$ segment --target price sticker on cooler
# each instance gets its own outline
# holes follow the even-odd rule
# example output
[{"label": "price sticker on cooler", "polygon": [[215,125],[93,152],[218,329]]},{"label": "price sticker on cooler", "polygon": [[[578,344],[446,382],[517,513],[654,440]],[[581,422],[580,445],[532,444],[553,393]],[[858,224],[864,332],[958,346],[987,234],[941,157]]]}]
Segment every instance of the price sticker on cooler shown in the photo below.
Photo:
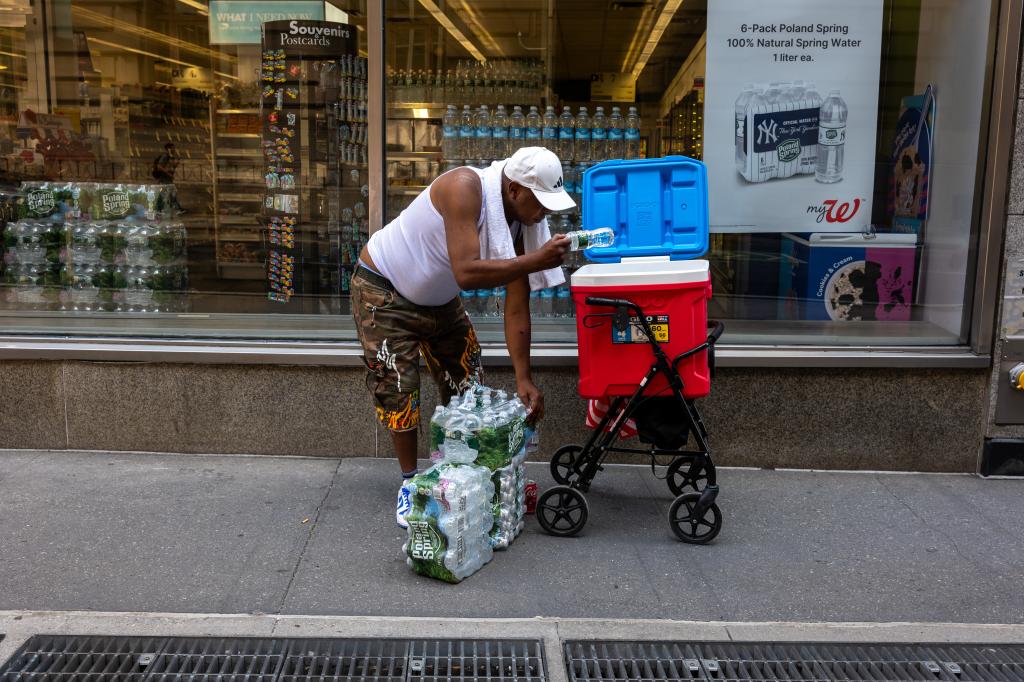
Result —
[{"label": "price sticker on cooler", "polygon": [[[612,342],[616,344],[645,344],[650,342],[639,318],[635,316],[629,316],[627,325],[623,326],[613,325],[612,336]],[[656,341],[660,343],[668,343],[670,339],[669,332],[669,315],[647,315],[646,319],[647,323],[654,335]]]}]

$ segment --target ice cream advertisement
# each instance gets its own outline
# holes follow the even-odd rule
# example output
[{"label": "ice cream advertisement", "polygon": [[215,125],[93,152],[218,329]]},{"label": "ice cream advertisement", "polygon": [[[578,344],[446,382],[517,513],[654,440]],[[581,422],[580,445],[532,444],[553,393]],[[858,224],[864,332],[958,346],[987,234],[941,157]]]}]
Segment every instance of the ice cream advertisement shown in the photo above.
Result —
[{"label": "ice cream advertisement", "polygon": [[839,0],[717,0],[708,7],[704,156],[708,171],[711,230],[721,232],[795,231],[818,232],[858,232],[870,224],[875,167],[882,12],[882,0],[860,0],[854,4]]}]

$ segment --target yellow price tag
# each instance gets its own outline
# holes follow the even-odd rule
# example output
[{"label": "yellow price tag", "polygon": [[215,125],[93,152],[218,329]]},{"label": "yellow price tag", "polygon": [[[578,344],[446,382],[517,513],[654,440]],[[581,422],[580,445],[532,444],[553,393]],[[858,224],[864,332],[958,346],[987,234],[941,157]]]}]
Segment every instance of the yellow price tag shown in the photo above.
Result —
[{"label": "yellow price tag", "polygon": [[655,323],[649,325],[656,338],[654,339],[660,343],[667,343],[669,340],[669,331],[668,324],[659,324]]}]

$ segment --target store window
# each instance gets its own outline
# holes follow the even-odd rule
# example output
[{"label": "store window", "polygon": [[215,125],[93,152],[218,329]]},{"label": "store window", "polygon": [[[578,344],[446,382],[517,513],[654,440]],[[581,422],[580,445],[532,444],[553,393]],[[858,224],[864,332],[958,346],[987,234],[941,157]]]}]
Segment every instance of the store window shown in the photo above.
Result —
[{"label": "store window", "polygon": [[[604,160],[681,154],[706,161],[709,171],[713,295],[709,315],[727,322],[726,342],[741,344],[884,346],[952,346],[967,343],[981,148],[994,15],[992,3],[969,0],[806,0],[777,5],[749,0],[657,0],[616,3],[397,0],[386,2],[385,220],[392,219],[439,174],[454,165],[485,165],[522,145],[546,145],[561,156],[565,184],[579,197],[585,170]],[[572,342],[576,333],[566,289],[539,291],[532,300],[535,339]],[[501,290],[464,292],[464,300],[485,339],[500,341]],[[553,231],[567,232],[581,225],[578,210],[551,217]],[[577,253],[565,266],[569,275],[584,262]]]},{"label": "store window", "polygon": [[0,269],[0,315],[5,332],[320,339],[354,338],[346,293],[354,258],[368,234],[366,2],[197,0],[59,0],[29,3],[25,0],[0,18],[0,173],[4,252]]}]

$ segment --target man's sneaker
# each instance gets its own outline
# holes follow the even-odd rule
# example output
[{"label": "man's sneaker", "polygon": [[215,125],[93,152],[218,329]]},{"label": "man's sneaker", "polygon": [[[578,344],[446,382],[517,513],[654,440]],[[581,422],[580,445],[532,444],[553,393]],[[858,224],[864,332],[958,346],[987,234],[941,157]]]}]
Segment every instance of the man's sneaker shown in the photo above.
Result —
[{"label": "man's sneaker", "polygon": [[398,525],[404,529],[408,529],[408,524],[404,517],[411,511],[411,501],[409,492],[405,487],[403,481],[403,485],[399,490],[396,507],[396,520]]}]

